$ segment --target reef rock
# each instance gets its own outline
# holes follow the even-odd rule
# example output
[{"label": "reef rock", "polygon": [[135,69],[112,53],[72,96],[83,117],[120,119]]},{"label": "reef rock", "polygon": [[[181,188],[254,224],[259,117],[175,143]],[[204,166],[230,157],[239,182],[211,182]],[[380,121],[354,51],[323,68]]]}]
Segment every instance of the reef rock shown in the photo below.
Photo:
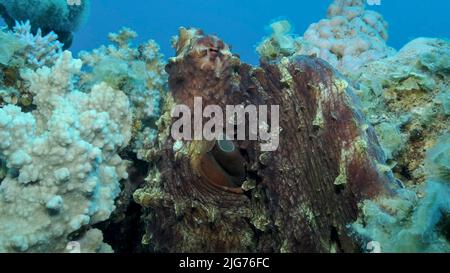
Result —
[{"label": "reef rock", "polygon": [[408,186],[398,191],[394,197],[382,198],[378,200],[365,200],[361,205],[361,214],[358,219],[352,226],[355,236],[364,242],[379,241],[382,252],[448,252],[450,248],[449,240],[450,198],[450,189],[449,185],[450,135],[449,103],[450,43],[444,40],[428,38],[417,38],[406,45],[394,56],[367,64],[351,77],[359,88],[357,94],[361,97],[363,110],[376,131],[394,174]]},{"label": "reef rock", "polygon": [[450,43],[444,40],[428,38],[418,38],[407,44],[394,56],[367,64],[351,76],[358,89],[357,93],[362,102],[362,108],[370,123],[374,126],[383,148],[392,168],[400,179],[406,183],[415,184],[423,182],[425,178],[425,157],[427,151],[436,144],[438,137],[447,133],[450,126],[449,111],[450,79]]},{"label": "reef rock", "polygon": [[373,241],[378,241],[382,252],[415,253],[428,253],[432,252],[443,253],[450,251],[449,235],[450,225],[450,136],[448,132],[437,139],[437,144],[428,151],[425,162],[426,167],[426,182],[414,189],[403,189],[398,191],[396,196],[377,200],[365,200],[360,208],[362,212],[357,221],[351,225],[356,237],[364,242]]},{"label": "reef rock", "polygon": [[[145,158],[152,163],[145,185],[134,193],[134,199],[145,208],[143,218],[146,230],[142,243],[152,251],[190,252],[354,252],[360,245],[348,234],[347,225],[357,219],[359,201],[389,195],[398,187],[385,163],[384,154],[378,143],[373,129],[365,120],[358,108],[358,103],[349,84],[330,66],[318,58],[303,56],[286,58],[254,68],[241,62],[218,37],[205,35],[202,31],[182,28],[174,44],[177,54],[166,66],[169,77],[170,93],[166,96],[161,119],[157,123],[159,130],[158,145],[146,153]],[[194,96],[202,97],[204,105],[280,105],[280,125],[279,148],[272,152],[262,152],[259,141],[205,141],[176,141],[170,137],[170,130],[174,120],[170,117],[174,106],[181,103],[192,108]],[[277,121],[268,119],[267,125]]]}]

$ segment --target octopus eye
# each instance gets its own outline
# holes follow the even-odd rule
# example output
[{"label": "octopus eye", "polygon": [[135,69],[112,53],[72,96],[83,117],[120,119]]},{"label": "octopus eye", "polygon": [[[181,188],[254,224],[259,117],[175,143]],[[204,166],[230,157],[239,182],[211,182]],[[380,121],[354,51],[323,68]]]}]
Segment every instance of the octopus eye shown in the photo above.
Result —
[{"label": "octopus eye", "polygon": [[219,140],[208,144],[203,143],[202,145],[206,145],[207,149],[198,158],[198,160],[194,158],[193,166],[195,171],[199,174],[203,182],[207,184],[226,191],[236,193],[243,193],[241,186],[246,177],[245,164],[245,160],[240,153],[240,152],[233,142],[228,140]]},{"label": "octopus eye", "polygon": [[235,144],[234,146],[233,142],[226,140],[218,140],[217,143],[218,148],[222,151],[226,153],[230,153],[235,151]]},{"label": "octopus eye", "polygon": [[230,177],[233,183],[237,186],[241,186],[243,181],[245,177],[245,161],[241,154],[232,141],[226,140],[218,140],[215,145],[211,152],[214,158],[220,166]]}]

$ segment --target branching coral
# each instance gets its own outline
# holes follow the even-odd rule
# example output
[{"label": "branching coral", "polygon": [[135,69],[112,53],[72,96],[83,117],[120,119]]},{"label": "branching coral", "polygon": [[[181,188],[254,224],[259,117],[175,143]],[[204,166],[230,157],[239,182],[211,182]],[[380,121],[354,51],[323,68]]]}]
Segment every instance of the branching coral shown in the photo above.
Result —
[{"label": "branching coral", "polygon": [[29,20],[24,23],[16,22],[13,31],[14,35],[25,45],[25,49],[22,50],[26,55],[26,61],[30,66],[34,66],[35,68],[43,66],[49,66],[53,65],[60,55],[62,51],[63,45],[58,41],[58,37],[53,31],[42,37],[42,32],[39,28],[36,34],[31,34],[31,26]]},{"label": "branching coral", "polygon": [[130,99],[133,113],[133,140],[132,147],[133,151],[137,153],[139,159],[144,157],[143,152],[151,147],[156,138],[156,132],[154,124],[160,115],[161,98],[166,93],[167,77],[164,70],[163,56],[159,52],[159,47],[155,42],[151,40],[137,48],[131,47],[131,42],[138,35],[133,31],[124,27],[118,34],[110,34],[109,38],[114,44],[107,47],[103,46],[95,50],[91,53],[85,52],[80,53],[80,56],[87,68],[87,73],[83,73],[82,80],[84,85],[89,86],[97,82],[101,81],[105,82],[114,88],[124,91]]},{"label": "branching coral", "polygon": [[14,27],[16,21],[24,21],[29,20],[31,23],[33,33],[37,33],[38,29],[41,29],[44,35],[49,33],[52,31],[58,34],[60,41],[64,43],[65,48],[71,47],[72,39],[72,32],[78,28],[85,20],[89,12],[90,0],[82,0],[79,5],[70,4],[70,1],[64,0],[0,0],[0,15],[3,17],[10,28]]},{"label": "branching coral", "polygon": [[31,34],[31,26],[28,20],[26,23],[17,22],[12,31],[0,31],[0,65],[20,68],[24,66],[34,69],[44,66],[52,66],[59,57],[62,51],[62,44],[57,40],[57,36],[55,33],[51,32],[45,36],[42,36],[42,32],[38,29],[37,34]]},{"label": "branching coral", "polygon": [[[78,92],[73,85],[73,76],[80,73],[81,61],[72,58],[70,52],[64,52],[53,67],[44,67],[36,70],[26,69],[21,73],[30,93],[34,95],[35,111],[25,114],[18,106],[8,105],[0,109],[0,157],[6,160],[8,171],[0,186],[0,252],[11,251],[64,251],[70,234],[85,226],[107,219],[114,209],[114,200],[120,191],[119,180],[127,177],[127,162],[121,159],[118,154],[119,150],[127,145],[131,136],[131,116],[128,99],[123,92],[115,90],[103,83],[94,85],[89,93]],[[97,245],[96,249],[108,249]],[[93,251],[85,248],[80,251]]]},{"label": "branching coral", "polygon": [[9,31],[0,30],[0,104],[9,103],[20,105],[24,107],[31,106],[33,99],[31,94],[24,88],[22,80],[20,76],[20,70],[25,68],[36,69],[43,66],[52,66],[62,53],[62,44],[57,39],[57,35],[52,32],[42,37],[41,32],[39,29],[36,35],[31,34],[31,27],[28,21],[24,23],[17,22],[13,30]]}]

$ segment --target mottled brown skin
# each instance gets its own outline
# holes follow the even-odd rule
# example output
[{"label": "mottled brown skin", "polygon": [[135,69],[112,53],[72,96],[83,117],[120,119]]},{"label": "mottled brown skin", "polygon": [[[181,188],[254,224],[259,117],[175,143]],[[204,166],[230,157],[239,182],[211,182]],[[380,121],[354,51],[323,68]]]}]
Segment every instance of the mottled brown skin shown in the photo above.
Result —
[{"label": "mottled brown skin", "polygon": [[[172,148],[174,140],[167,137],[156,164],[161,174],[161,189],[164,193],[162,200],[146,207],[144,219],[151,250],[174,252],[329,252],[355,252],[358,248],[358,243],[348,235],[346,225],[356,220],[358,213],[358,202],[368,198],[374,198],[381,194],[389,194],[394,184],[391,172],[381,173],[376,166],[384,162],[383,155],[372,128],[366,124],[358,108],[351,90],[347,87],[338,88],[335,83],[342,78],[334,69],[320,59],[304,56],[288,59],[281,63],[263,63],[259,69],[240,63],[239,59],[223,48],[227,46],[216,37],[200,35],[190,40],[183,54],[179,55],[168,64],[169,86],[176,103],[182,103],[192,106],[193,96],[202,96],[205,104],[233,104],[280,105],[280,125],[282,129],[279,148],[275,151],[261,153],[259,143],[255,141],[235,141],[243,157],[248,180],[256,181],[256,186],[242,194],[221,189],[205,180],[205,171],[211,177],[224,176],[213,167],[198,171],[199,166],[191,163],[203,154],[190,153],[184,156],[176,156]],[[345,161],[345,184],[335,185],[336,179],[342,171],[341,162],[343,151],[352,151]],[[201,141],[190,143],[190,150],[200,151],[207,144]],[[323,113],[322,123],[318,124],[314,122],[319,110]],[[358,140],[363,139],[366,144],[360,149]]]}]

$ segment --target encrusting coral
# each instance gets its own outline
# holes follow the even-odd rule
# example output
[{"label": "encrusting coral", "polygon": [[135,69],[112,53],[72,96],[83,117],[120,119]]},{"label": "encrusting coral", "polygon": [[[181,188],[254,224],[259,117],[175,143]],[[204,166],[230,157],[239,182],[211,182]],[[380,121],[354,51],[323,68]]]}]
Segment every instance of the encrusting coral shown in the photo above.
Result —
[{"label": "encrusting coral", "polygon": [[424,162],[426,151],[434,145],[438,137],[450,128],[449,114],[448,110],[450,83],[450,43],[444,40],[428,38],[418,38],[407,44],[394,56],[367,64],[350,77],[360,90],[356,92],[361,99],[363,111],[370,122],[375,128],[380,139],[381,144],[395,172],[404,182],[415,183],[423,182],[425,173],[425,166]]},{"label": "encrusting coral", "polygon": [[440,138],[435,146],[428,153],[426,162],[427,168],[427,181],[416,190],[401,189],[395,198],[385,198],[375,201],[364,201],[361,206],[362,212],[358,221],[351,225],[353,231],[363,242],[378,241],[383,252],[450,252],[449,238],[450,222],[450,136],[448,132]]},{"label": "encrusting coral", "polygon": [[394,56],[367,64],[351,77],[359,87],[358,94],[361,98],[364,112],[377,131],[382,146],[389,159],[394,172],[408,187],[399,191],[395,198],[386,198],[375,201],[368,200],[361,203],[361,217],[351,226],[355,236],[365,242],[373,240],[380,242],[382,252],[450,252],[450,247],[448,231],[450,227],[450,184],[450,137],[450,122],[448,109],[450,84],[450,43],[444,40],[428,38],[418,38],[407,44]]},{"label": "encrusting coral", "polygon": [[[8,171],[0,186],[0,251],[60,252],[65,250],[69,235],[81,228],[107,219],[115,208],[114,200],[120,191],[120,179],[127,178],[127,162],[121,159],[118,153],[120,149],[126,147],[131,137],[131,113],[128,99],[123,92],[115,90],[104,83],[95,84],[87,94],[74,89],[73,77],[80,73],[82,62],[72,58],[71,53],[65,51],[52,67],[44,67],[36,70],[26,69],[22,71],[21,75],[34,99],[35,110],[26,114],[17,106],[7,105],[0,109],[0,157],[6,161]],[[109,250],[105,245],[95,245],[96,250]],[[96,251],[81,245],[81,251]]]}]

